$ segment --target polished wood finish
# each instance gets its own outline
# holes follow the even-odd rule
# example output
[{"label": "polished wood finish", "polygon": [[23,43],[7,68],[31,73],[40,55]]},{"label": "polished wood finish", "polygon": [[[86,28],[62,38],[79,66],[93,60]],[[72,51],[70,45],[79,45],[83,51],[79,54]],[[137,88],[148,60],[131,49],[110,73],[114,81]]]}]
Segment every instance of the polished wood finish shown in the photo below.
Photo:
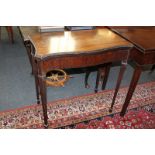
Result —
[{"label": "polished wood finish", "polygon": [[[47,72],[53,69],[57,69],[57,68],[61,69],[74,68],[87,67],[99,65],[106,63],[110,63],[116,61],[127,61],[129,53],[129,51],[133,46],[132,44],[125,40],[106,28],[101,28],[93,30],[77,31],[72,32],[68,31],[64,32],[40,33],[29,34],[29,39],[31,43],[31,50],[35,71],[37,95],[37,99],[40,96],[42,103],[44,119],[44,124],[46,128],[48,126],[47,105],[46,86],[45,81]],[[117,84],[117,88],[115,93],[117,94],[118,89],[120,84]],[[119,74],[120,80],[123,74]]]},{"label": "polished wood finish", "polygon": [[32,42],[28,42],[28,44],[26,44],[26,47],[28,47],[31,55],[31,59],[32,63],[31,61],[32,65],[32,73],[34,74],[35,82],[36,92],[37,104],[40,104],[40,93],[41,95],[39,84],[38,69],[37,63],[35,59],[34,60],[35,51],[34,46],[30,43]]},{"label": "polished wood finish", "polygon": [[136,87],[142,71],[142,67],[138,66],[136,66],[136,67],[133,74],[132,79],[130,83],[130,84],[126,97],[125,101],[123,105],[123,107],[121,111],[120,116],[124,116],[126,112],[126,111],[131,99]]},{"label": "polished wood finish", "polygon": [[127,62],[128,61],[122,61],[122,65],[120,69],[120,72],[118,77],[116,86],[115,90],[116,90],[114,94],[114,95],[111,106],[109,110],[109,112],[113,112],[112,111],[115,101],[118,91],[119,88],[124,74],[126,68]]},{"label": "polished wood finish", "polygon": [[[48,32],[49,33],[41,33],[39,32],[37,27],[35,26],[31,27],[27,27],[23,26],[24,27],[19,27],[19,31],[22,37],[24,43],[27,50],[27,52],[31,66],[32,66],[32,72],[33,74],[33,69],[32,58],[31,53],[29,39],[30,41],[30,36],[37,35],[35,34],[40,35],[45,35],[50,34],[48,35],[52,34]],[[105,69],[106,73],[104,77],[102,86],[102,90],[106,88],[105,87],[108,77],[108,75],[110,68],[109,66],[105,66]],[[87,87],[89,87],[88,82],[88,78],[90,73],[89,68],[84,70],[86,71],[85,81],[85,87],[89,88]],[[97,93],[98,89],[98,85],[95,86],[95,90]],[[62,35],[65,32],[61,32]],[[97,82],[96,80],[96,83],[99,83],[99,81]],[[104,27],[99,27],[102,28]],[[72,40],[71,42],[73,42]],[[53,35],[53,32],[52,33]]]},{"label": "polished wood finish", "polygon": [[94,53],[104,49],[104,50],[112,48],[117,49],[120,47],[127,47],[132,45],[130,44],[122,38],[114,34],[114,33],[107,29],[93,29],[95,30],[75,31],[58,32],[46,33],[42,34],[30,35],[30,38],[34,44],[36,51],[36,57],[43,58],[43,57],[47,57],[49,55],[54,55],[59,56],[57,55],[72,54],[80,54],[84,53],[85,54]]},{"label": "polished wood finish", "polygon": [[23,41],[29,41],[30,39],[29,35],[30,36],[31,35],[40,34],[40,32],[38,30],[37,26],[22,26],[18,27],[20,32],[23,39]]},{"label": "polished wood finish", "polygon": [[132,43],[134,46],[130,53],[129,59],[134,60],[134,61],[136,64],[135,70],[131,81],[127,95],[121,112],[121,116],[124,116],[125,113],[129,104],[139,79],[142,71],[142,69],[145,65],[154,64],[155,64],[155,27],[110,27],[111,30]]}]

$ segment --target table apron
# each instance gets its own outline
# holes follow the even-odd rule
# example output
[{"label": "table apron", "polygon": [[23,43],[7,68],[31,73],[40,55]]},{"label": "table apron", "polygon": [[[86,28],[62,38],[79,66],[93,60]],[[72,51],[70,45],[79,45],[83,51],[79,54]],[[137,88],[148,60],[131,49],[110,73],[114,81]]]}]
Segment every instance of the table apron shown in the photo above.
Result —
[{"label": "table apron", "polygon": [[114,62],[118,61],[127,60],[128,58],[128,50],[121,50],[113,52],[111,51],[98,53],[92,54],[85,54],[71,55],[52,57],[39,61],[38,62],[39,65],[38,66],[41,74],[45,74],[49,71],[53,69],[64,69],[75,68],[79,68],[93,66],[110,62]]},{"label": "table apron", "polygon": [[138,50],[134,48],[130,51],[130,54],[129,59],[133,60],[134,61],[139,65],[144,65],[155,64],[155,52],[152,52],[144,54],[145,53],[141,52]]}]

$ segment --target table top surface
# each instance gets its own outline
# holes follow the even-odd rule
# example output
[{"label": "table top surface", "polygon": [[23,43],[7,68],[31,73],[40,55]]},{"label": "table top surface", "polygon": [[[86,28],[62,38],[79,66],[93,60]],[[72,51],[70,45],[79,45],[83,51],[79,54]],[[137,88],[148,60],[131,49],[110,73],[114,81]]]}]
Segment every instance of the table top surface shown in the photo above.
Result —
[{"label": "table top surface", "polygon": [[26,41],[30,39],[29,36],[32,35],[39,34],[39,30],[38,30],[37,26],[20,26],[19,28],[24,41]]},{"label": "table top surface", "polygon": [[130,26],[125,26],[127,27],[123,26],[124,27],[118,26],[118,27],[113,26],[109,28],[118,34],[132,43],[142,52],[145,53],[151,52],[155,52],[155,27],[151,26],[132,26],[134,27]]},{"label": "table top surface", "polygon": [[106,28],[99,28],[92,30],[71,31],[58,32],[54,32],[40,33],[37,28],[38,27],[20,27],[20,30],[25,41],[26,40],[31,40],[35,47],[36,51],[36,57],[45,57],[49,55],[71,54],[76,54],[89,52],[106,50],[110,49],[125,48],[130,48],[134,46],[129,42],[124,39],[110,30]]}]

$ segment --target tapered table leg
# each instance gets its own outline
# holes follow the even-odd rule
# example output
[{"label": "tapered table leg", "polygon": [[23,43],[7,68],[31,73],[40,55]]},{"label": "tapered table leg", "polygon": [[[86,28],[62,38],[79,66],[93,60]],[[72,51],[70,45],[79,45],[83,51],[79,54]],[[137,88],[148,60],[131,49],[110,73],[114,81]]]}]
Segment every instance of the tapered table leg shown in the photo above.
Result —
[{"label": "tapered table leg", "polygon": [[110,63],[106,64],[105,64],[101,66],[100,67],[97,72],[97,75],[95,89],[95,93],[99,92],[98,91],[99,82],[101,79],[103,83],[102,84],[102,90],[106,89],[105,88],[108,77],[109,72],[110,68],[109,64],[112,64]]},{"label": "tapered table leg", "polygon": [[155,65],[153,65],[151,69],[151,71],[152,73],[155,69]]},{"label": "tapered table leg", "polygon": [[91,72],[89,69],[86,69],[85,82],[85,88],[89,88],[90,87],[88,83],[88,78]]},{"label": "tapered table leg", "polygon": [[124,74],[126,67],[127,63],[126,62],[122,62],[122,63],[118,77],[115,90],[112,102],[111,106],[109,110],[109,112],[113,112],[112,111],[115,101],[119,88]]},{"label": "tapered table leg", "polygon": [[102,85],[102,90],[104,90],[105,89],[108,78],[110,70],[111,64],[113,63],[108,63],[107,65],[106,63],[105,69],[105,73]]},{"label": "tapered table leg", "polygon": [[37,100],[37,104],[40,104],[40,87],[38,75],[38,69],[37,64],[33,56],[32,58],[32,71],[34,75],[35,79],[34,77],[35,81],[36,93]]},{"label": "tapered table leg", "polygon": [[47,95],[46,84],[45,77],[39,77],[40,91],[41,98],[43,111],[44,121],[44,127],[47,128],[48,128],[48,122],[47,107]]},{"label": "tapered table leg", "polygon": [[10,43],[14,43],[13,35],[13,31],[12,26],[6,26],[6,27],[10,41],[12,42]]},{"label": "tapered table leg", "polygon": [[40,91],[39,84],[39,80],[37,76],[38,75],[34,75],[35,79],[36,93],[37,100],[37,104],[40,104]]},{"label": "tapered table leg", "polygon": [[126,111],[131,99],[136,87],[142,71],[142,68],[140,66],[136,66],[135,70],[134,71],[132,79],[129,87],[127,95],[125,101],[123,105],[123,107],[121,111],[120,116],[124,116],[126,112]]},{"label": "tapered table leg", "polygon": [[98,91],[98,87],[100,78],[100,70],[98,70],[97,73],[96,82],[95,89],[95,93],[99,92]]}]

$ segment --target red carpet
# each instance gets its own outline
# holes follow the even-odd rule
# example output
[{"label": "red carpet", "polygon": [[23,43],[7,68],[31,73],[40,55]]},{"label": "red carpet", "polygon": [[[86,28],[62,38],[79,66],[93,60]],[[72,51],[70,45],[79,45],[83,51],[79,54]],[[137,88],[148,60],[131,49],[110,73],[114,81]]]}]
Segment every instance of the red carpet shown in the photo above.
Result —
[{"label": "red carpet", "polygon": [[[113,90],[109,90],[97,93],[98,94],[91,94],[62,100],[58,100],[53,102],[48,103],[49,128],[63,128],[61,127],[68,128],[154,128],[155,116],[154,112],[155,94],[155,82],[151,82],[139,85],[138,85],[132,99],[129,108],[128,106],[129,113],[126,114],[124,118],[119,117],[119,113],[121,109],[127,92],[127,88],[120,89],[113,112],[109,118],[109,108],[111,104],[111,100],[113,96]],[[36,128],[43,128],[43,124],[42,109],[41,105],[35,105],[33,106],[25,107],[18,109],[0,112],[0,128],[29,128],[27,129]],[[150,109],[152,110],[146,110],[146,108]],[[129,110],[131,109],[137,109],[135,110]],[[93,121],[87,121],[91,119]],[[80,122],[86,122],[81,124]],[[71,126],[67,125],[73,125]]]},{"label": "red carpet", "polygon": [[139,108],[133,110],[129,110],[125,116],[124,117],[120,117],[119,113],[117,114],[112,115],[103,117],[88,121],[80,123],[73,125],[63,127],[63,129],[155,129],[155,104],[151,104],[153,105],[150,105]]}]

